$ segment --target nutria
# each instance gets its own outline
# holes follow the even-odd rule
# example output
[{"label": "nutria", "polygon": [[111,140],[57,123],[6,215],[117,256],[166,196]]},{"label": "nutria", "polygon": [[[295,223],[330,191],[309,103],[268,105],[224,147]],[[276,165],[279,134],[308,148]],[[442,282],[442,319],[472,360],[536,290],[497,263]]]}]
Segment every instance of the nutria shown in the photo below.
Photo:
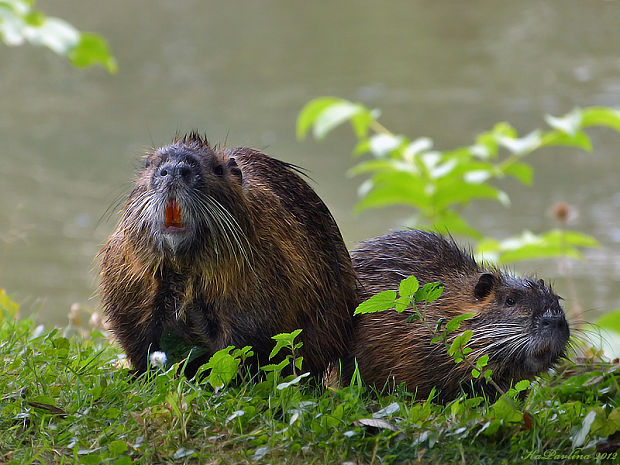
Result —
[{"label": "nutria", "polygon": [[194,133],[175,138],[171,145],[156,149],[147,155],[122,212],[120,223],[101,251],[100,293],[104,310],[113,331],[138,373],[146,370],[149,353],[166,350],[161,339],[180,341],[182,346],[198,348],[204,355],[194,362],[193,371],[216,351],[231,345],[238,347],[251,345],[259,363],[265,364],[276,342],[270,336],[300,328],[304,369],[318,376],[347,350],[352,326],[352,313],[357,303],[356,283],[349,255],[333,217],[319,197],[297,173],[296,167],[249,148],[223,149],[211,147],[205,138]]},{"label": "nutria", "polygon": [[[569,336],[569,328],[556,294],[541,280],[522,279],[496,269],[479,265],[472,256],[458,247],[454,241],[433,233],[407,229],[364,241],[351,255],[361,288],[361,301],[386,289],[397,289],[401,280],[414,274],[421,284],[441,281],[445,287],[442,295],[426,307],[426,320],[433,329],[440,317],[447,321],[460,314],[475,313],[475,317],[465,321],[456,335],[467,329],[474,330],[470,343],[473,359],[484,354],[489,354],[488,368],[493,369],[492,378],[503,391],[514,381],[531,378],[550,367],[564,355]],[[343,366],[343,379],[350,379],[356,358],[362,380],[379,388],[405,383],[408,390],[425,399],[435,385],[444,399],[458,395],[461,386],[479,392],[483,389],[492,395],[498,394],[481,380],[473,380],[470,366],[455,363],[442,344],[431,345],[432,334],[419,322],[405,322],[413,311],[409,309],[400,314],[393,310],[355,316],[352,349]]]}]

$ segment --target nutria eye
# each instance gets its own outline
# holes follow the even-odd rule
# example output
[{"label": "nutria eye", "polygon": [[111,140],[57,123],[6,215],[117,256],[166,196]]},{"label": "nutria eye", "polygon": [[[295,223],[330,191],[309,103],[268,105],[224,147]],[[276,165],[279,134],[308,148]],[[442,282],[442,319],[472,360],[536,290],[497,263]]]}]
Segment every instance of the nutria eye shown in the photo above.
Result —
[{"label": "nutria eye", "polygon": [[224,173],[223,167],[220,165],[216,165],[213,170],[216,175],[218,176],[222,176]]},{"label": "nutria eye", "polygon": [[516,302],[515,301],[512,297],[507,297],[505,303],[506,306],[514,306]]}]

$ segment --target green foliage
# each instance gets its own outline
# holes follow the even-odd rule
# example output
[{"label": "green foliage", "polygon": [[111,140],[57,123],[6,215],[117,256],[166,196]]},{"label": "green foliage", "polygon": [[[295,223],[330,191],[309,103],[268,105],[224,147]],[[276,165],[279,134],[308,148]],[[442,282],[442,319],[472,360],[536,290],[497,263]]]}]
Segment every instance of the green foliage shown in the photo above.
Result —
[{"label": "green foliage", "polygon": [[596,320],[595,324],[599,327],[612,330],[620,334],[620,309],[614,311],[606,313]]},{"label": "green foliage", "polygon": [[18,307],[17,303],[13,302],[9,297],[4,289],[0,288],[0,323],[5,320],[13,320],[17,318],[18,314]]},{"label": "green foliage", "polygon": [[106,68],[108,72],[115,73],[117,69],[117,62],[110,52],[106,40],[96,34],[81,32],[62,19],[51,17],[47,17],[41,12],[34,9],[34,0],[0,0],[0,38],[8,45],[14,46],[21,45],[26,41],[34,45],[39,45],[47,47],[59,55],[64,56],[76,67],[86,67],[96,65],[100,65]]},{"label": "green foliage", "polygon": [[[531,185],[533,181],[533,169],[526,158],[539,149],[552,146],[569,146],[591,151],[591,142],[584,129],[593,126],[604,126],[620,131],[620,111],[608,108],[594,107],[574,110],[563,117],[546,116],[546,121],[551,129],[533,131],[521,138],[509,123],[498,123],[490,130],[479,135],[472,145],[442,151],[433,148],[433,141],[428,138],[411,139],[403,135],[394,134],[377,121],[379,113],[360,104],[333,97],[313,99],[300,112],[297,125],[297,136],[303,139],[311,129],[316,139],[321,139],[338,126],[349,120],[358,140],[354,153],[356,157],[369,154],[370,158],[358,162],[350,171],[351,175],[369,175],[360,188],[361,197],[356,210],[401,205],[410,207],[416,212],[410,225],[482,239],[484,234],[469,224],[461,214],[462,208],[473,201],[489,199],[509,206],[510,200],[507,194],[495,185],[497,181],[510,177],[525,185]],[[579,233],[556,230],[537,236],[529,232],[501,242],[488,239],[479,244],[479,253],[484,253],[487,259],[496,259],[504,263],[526,259],[565,256],[580,258],[578,247],[592,247],[599,244],[593,238]]]},{"label": "green foliage", "polygon": [[568,257],[579,259],[583,257],[577,247],[598,247],[599,243],[594,238],[577,232],[556,229],[540,235],[536,235],[528,231],[524,232],[520,236],[501,241],[486,239],[479,242],[477,246],[476,254],[485,259],[499,263],[507,263],[530,259],[545,258]]},{"label": "green foliage", "polygon": [[[204,388],[202,383],[188,381],[178,369],[154,370],[133,381],[121,364],[121,351],[95,332],[89,338],[69,337],[61,330],[36,327],[32,320],[4,319],[0,327],[0,462],[13,465],[27,463],[108,463],[113,464],[190,463],[387,463],[459,463],[506,464],[536,463],[532,455],[569,455],[579,446],[579,454],[596,456],[596,449],[620,429],[618,366],[592,363],[560,366],[557,373],[536,381],[536,389],[527,390],[528,381],[518,383],[494,404],[481,397],[468,398],[464,395],[447,405],[436,405],[430,399],[413,401],[411,395],[401,390],[384,396],[356,385],[337,389],[322,389],[302,384],[291,375],[273,384],[251,380],[244,375],[216,390]],[[227,347],[217,358],[243,360],[242,352]],[[583,462],[615,463],[613,456],[600,456]],[[281,350],[289,352],[297,343],[291,336]],[[217,363],[203,372],[217,370]]]}]

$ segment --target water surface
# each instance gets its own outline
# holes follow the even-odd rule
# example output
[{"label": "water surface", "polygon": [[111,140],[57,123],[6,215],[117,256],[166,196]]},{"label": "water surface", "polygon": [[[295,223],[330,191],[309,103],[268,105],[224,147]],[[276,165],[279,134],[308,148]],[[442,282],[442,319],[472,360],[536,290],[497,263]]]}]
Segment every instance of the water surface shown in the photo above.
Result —
[{"label": "water surface", "polygon": [[[408,213],[397,209],[352,214],[360,179],[346,179],[354,140],[349,130],[340,129],[322,143],[295,140],[295,119],[302,106],[314,96],[333,95],[358,100],[381,109],[385,126],[413,137],[430,135],[441,149],[470,143],[475,135],[501,120],[511,121],[522,133],[543,125],[543,114],[564,114],[576,106],[597,105],[620,106],[620,2],[571,0],[503,2],[501,7],[483,0],[293,2],[270,0],[258,2],[136,0],[96,2],[50,0],[38,4],[46,13],[64,18],[81,29],[106,35],[120,64],[119,74],[111,76],[99,69],[75,70],[49,51],[32,47],[0,48],[2,104],[0,108],[0,284],[21,302],[25,314],[37,310],[39,320],[62,325],[73,302],[97,309],[95,255],[117,222],[116,203],[127,192],[139,158],[150,147],[167,143],[177,131],[200,129],[214,142],[257,147],[274,156],[308,168],[316,189],[335,215],[348,245],[398,226]],[[555,226],[547,211],[555,201],[568,201],[580,210],[571,227],[599,238],[603,247],[585,252],[585,260],[573,264],[577,293],[590,319],[600,312],[620,307],[620,194],[618,187],[620,135],[607,130],[591,130],[595,151],[590,154],[571,149],[544,150],[531,159],[535,167],[535,185],[528,190],[511,181],[500,184],[514,200],[510,210],[486,201],[474,204],[467,211],[468,219],[491,237],[503,238],[526,229],[540,232]],[[516,265],[517,271],[534,272],[555,282],[558,292],[569,295],[555,262],[529,262]]]}]

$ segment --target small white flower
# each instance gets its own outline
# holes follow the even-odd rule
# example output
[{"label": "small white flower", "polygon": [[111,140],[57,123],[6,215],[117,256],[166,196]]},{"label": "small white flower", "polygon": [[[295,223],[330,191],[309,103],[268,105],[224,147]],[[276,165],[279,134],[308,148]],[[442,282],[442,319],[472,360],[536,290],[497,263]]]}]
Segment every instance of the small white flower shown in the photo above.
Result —
[{"label": "small white flower", "polygon": [[165,353],[161,351],[156,351],[150,354],[150,361],[153,366],[158,366],[156,367],[162,368],[166,365],[167,357]]}]

